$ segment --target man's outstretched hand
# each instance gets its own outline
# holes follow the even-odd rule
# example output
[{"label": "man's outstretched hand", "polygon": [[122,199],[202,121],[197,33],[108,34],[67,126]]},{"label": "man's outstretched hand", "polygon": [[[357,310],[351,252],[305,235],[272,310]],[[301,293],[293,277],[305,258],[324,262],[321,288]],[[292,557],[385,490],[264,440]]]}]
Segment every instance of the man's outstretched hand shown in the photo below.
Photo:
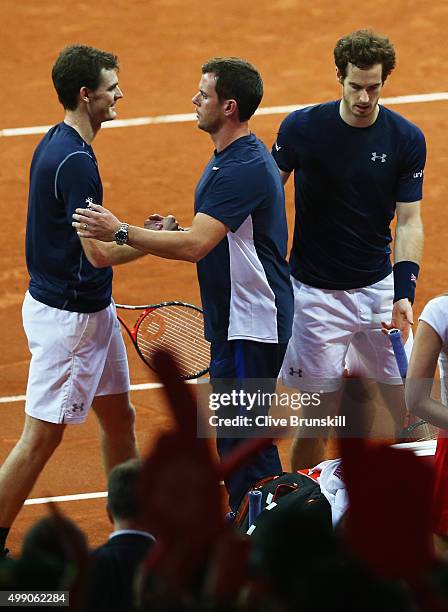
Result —
[{"label": "man's outstretched hand", "polygon": [[91,238],[106,242],[111,242],[115,240],[114,234],[120,227],[121,223],[117,217],[110,211],[102,206],[91,203],[88,208],[77,208],[74,212],[72,225],[76,230],[78,235],[83,238]]}]

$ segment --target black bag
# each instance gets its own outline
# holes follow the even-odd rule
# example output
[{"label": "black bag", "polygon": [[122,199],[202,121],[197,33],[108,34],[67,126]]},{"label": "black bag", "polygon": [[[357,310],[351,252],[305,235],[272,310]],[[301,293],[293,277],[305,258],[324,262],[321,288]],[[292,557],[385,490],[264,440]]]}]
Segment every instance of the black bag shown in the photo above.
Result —
[{"label": "black bag", "polygon": [[[282,510],[309,512],[320,516],[322,522],[331,528],[332,524],[330,504],[322,493],[319,484],[311,477],[299,472],[293,472],[267,478],[256,484],[251,490],[258,490],[262,491],[261,512],[252,524],[256,527],[271,520],[272,514]],[[246,494],[238,510],[234,524],[239,532],[247,533],[249,526],[249,494]]]}]

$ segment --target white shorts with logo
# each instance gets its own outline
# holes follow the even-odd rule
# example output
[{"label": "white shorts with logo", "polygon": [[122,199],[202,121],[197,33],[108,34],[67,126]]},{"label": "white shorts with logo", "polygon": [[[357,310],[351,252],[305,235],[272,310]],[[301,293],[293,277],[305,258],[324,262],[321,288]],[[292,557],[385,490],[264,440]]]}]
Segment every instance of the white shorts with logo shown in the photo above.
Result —
[{"label": "white shorts with logo", "polygon": [[[290,340],[280,374],[281,381],[287,386],[306,391],[317,391],[328,392],[335,391],[340,387],[345,368],[349,370],[349,374],[373,379],[386,384],[402,384],[393,351],[388,336],[381,331],[381,321],[390,322],[393,304],[393,274],[388,277],[370,286],[352,290],[328,290],[315,288],[304,284],[292,278],[294,293],[294,318],[292,336]],[[404,348],[409,357],[413,342],[412,332]]]},{"label": "white shorts with logo", "polygon": [[83,313],[71,312],[51,307],[37,301],[27,291],[24,301],[22,311],[24,329],[27,336],[29,348],[32,355],[27,386],[25,410],[28,415],[44,421],[55,423],[83,423],[95,396],[119,394],[128,392],[130,387],[129,372],[126,351],[113,303],[105,309],[94,313]]}]

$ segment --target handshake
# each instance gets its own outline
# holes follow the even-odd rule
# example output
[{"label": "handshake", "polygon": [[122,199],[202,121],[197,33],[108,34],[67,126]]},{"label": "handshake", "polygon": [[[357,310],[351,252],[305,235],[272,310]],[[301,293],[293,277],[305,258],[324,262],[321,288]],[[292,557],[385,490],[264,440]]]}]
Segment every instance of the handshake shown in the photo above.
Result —
[{"label": "handshake", "polygon": [[[80,237],[85,238],[92,238],[107,242],[115,240],[115,234],[121,225],[128,225],[121,223],[117,217],[104,207],[96,204],[90,198],[86,200],[87,206],[84,208],[77,208],[74,213],[72,225]],[[157,214],[152,214],[144,221],[144,229],[158,231],[162,230],[169,231],[185,231],[185,228],[181,227],[173,215],[164,216]]]},{"label": "handshake", "polygon": [[144,225],[145,229],[155,230],[178,231],[185,231],[184,228],[179,225],[177,221],[173,215],[169,215],[165,217],[158,214],[152,214],[145,220]]}]

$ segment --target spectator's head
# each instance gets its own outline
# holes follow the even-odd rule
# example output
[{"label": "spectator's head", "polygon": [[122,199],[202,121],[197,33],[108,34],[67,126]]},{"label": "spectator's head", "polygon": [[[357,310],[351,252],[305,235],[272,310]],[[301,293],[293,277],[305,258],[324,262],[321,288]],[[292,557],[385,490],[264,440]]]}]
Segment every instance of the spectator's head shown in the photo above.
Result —
[{"label": "spectator's head", "polygon": [[141,474],[142,466],[141,461],[137,459],[133,459],[125,462],[114,467],[110,473],[108,483],[108,492],[107,511],[110,519],[113,524],[115,529],[138,528],[139,513],[138,492],[138,484]]},{"label": "spectator's head", "polygon": [[24,540],[21,557],[17,565],[16,580],[21,587],[31,590],[36,589],[68,590],[76,587],[82,582],[88,556],[87,537],[71,520],[61,516],[49,516],[41,519],[33,525],[27,533]]}]

